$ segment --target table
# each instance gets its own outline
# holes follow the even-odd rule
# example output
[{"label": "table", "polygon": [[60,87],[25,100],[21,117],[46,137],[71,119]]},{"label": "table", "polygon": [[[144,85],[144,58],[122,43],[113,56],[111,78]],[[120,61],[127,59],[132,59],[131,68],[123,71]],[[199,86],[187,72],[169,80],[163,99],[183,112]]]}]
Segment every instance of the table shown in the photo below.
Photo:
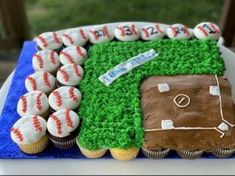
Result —
[{"label": "table", "polygon": [[[121,174],[119,175],[126,174],[143,174],[147,175],[156,174],[169,174],[195,174],[215,174],[235,174],[235,159],[199,159],[195,160],[173,159],[152,160],[148,159],[136,159],[132,161],[119,161],[112,159],[102,159],[86,160],[64,159],[59,159],[57,160],[0,160],[0,174],[23,174],[77,174]],[[225,60],[225,64],[227,69],[224,75],[229,79],[232,86],[233,98],[235,101],[235,76],[233,76],[235,71],[235,55],[233,52],[221,45],[220,44],[220,48],[222,52],[222,55]],[[3,85],[0,91],[0,113],[1,115],[2,108],[14,73],[13,71]]]}]

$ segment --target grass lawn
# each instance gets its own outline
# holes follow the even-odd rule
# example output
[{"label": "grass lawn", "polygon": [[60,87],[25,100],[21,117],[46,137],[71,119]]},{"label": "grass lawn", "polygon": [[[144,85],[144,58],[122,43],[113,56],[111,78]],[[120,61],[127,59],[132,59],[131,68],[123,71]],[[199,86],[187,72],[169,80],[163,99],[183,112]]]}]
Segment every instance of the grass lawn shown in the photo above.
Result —
[{"label": "grass lawn", "polygon": [[38,1],[32,0],[26,0],[26,7],[27,13],[32,35],[32,37],[46,31],[56,30],[73,27],[90,24],[96,24],[109,22],[128,21],[134,20],[139,21],[149,21],[166,23],[170,24],[180,22],[192,27],[202,21],[212,21],[217,23],[221,17],[223,2],[222,0],[127,0],[68,0],[64,1],[60,0],[42,0]]}]

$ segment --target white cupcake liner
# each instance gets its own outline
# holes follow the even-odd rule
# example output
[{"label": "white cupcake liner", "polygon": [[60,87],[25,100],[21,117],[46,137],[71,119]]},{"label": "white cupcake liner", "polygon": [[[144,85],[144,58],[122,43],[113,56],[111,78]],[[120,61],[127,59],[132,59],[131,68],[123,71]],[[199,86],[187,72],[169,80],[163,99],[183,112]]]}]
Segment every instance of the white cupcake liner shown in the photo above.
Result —
[{"label": "white cupcake liner", "polygon": [[204,151],[202,150],[189,151],[183,150],[179,150],[181,151],[177,151],[178,155],[183,158],[186,159],[194,159],[198,158],[202,155]]},{"label": "white cupcake liner", "polygon": [[227,158],[231,156],[235,153],[235,149],[215,149],[215,150],[211,152],[214,156],[221,158]]},{"label": "white cupcake liner", "polygon": [[155,150],[151,151],[153,150],[149,150],[147,149],[142,147],[142,151],[145,156],[151,159],[161,159],[167,156],[170,151],[170,149]]}]

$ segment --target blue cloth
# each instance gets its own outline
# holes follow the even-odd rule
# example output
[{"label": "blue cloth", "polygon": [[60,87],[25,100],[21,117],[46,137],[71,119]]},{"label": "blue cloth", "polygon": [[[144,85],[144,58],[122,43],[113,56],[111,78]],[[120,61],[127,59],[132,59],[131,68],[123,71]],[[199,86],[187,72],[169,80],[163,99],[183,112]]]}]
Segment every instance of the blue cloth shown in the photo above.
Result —
[{"label": "blue cloth", "polygon": [[[33,155],[29,155],[22,152],[15,143],[11,140],[10,133],[10,129],[13,125],[20,117],[17,112],[17,104],[19,97],[27,92],[24,85],[25,78],[30,74],[34,72],[32,66],[32,58],[33,54],[37,51],[36,46],[34,42],[29,41],[24,43],[24,46],[21,53],[11,85],[6,100],[2,113],[0,117],[0,158],[11,159],[50,159],[67,158],[82,159],[86,159],[80,152],[77,146],[71,149],[67,150],[61,150],[56,148],[50,143],[46,150],[39,154]],[[171,151],[167,158],[180,158],[175,152]],[[209,154],[205,154],[201,157],[206,158],[216,158]],[[108,151],[103,158],[111,158],[110,154]],[[137,158],[145,158],[141,152]]]}]

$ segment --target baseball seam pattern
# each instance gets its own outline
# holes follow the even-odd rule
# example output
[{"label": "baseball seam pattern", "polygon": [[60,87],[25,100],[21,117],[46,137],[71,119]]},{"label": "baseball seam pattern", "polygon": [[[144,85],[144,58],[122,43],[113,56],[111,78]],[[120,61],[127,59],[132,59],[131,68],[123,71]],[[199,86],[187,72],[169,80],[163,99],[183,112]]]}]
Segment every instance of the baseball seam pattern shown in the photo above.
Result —
[{"label": "baseball seam pattern", "polygon": [[175,28],[172,26],[168,27],[172,30],[174,38],[175,36],[176,38],[177,33]]},{"label": "baseball seam pattern", "polygon": [[66,52],[63,51],[62,50],[60,54],[65,56],[65,57],[69,62],[70,63],[75,63],[75,62],[71,55]]},{"label": "baseball seam pattern", "polygon": [[69,94],[71,99],[75,102],[78,102],[78,98],[75,96],[74,91],[74,87],[71,87],[69,90]]},{"label": "baseball seam pattern", "polygon": [[53,32],[53,37],[56,43],[60,44],[60,41],[56,32]]},{"label": "baseball seam pattern", "polygon": [[149,34],[146,28],[142,28],[142,30],[144,33],[146,38],[150,37],[149,36]]},{"label": "baseball seam pattern", "polygon": [[69,76],[69,75],[66,71],[61,68],[57,70],[59,71],[57,72],[60,72],[62,74],[64,81],[68,82],[70,77]]},{"label": "baseball seam pattern", "polygon": [[55,53],[55,51],[51,51],[50,54],[50,61],[54,64],[56,64]]},{"label": "baseball seam pattern", "polygon": [[36,80],[32,77],[29,76],[27,79],[29,80],[32,86],[33,91],[34,90],[37,90],[37,84]]},{"label": "baseball seam pattern", "polygon": [[58,91],[53,91],[53,95],[55,96],[56,100],[56,104],[59,108],[62,104],[62,98]]},{"label": "baseball seam pattern", "polygon": [[80,73],[79,72],[77,64],[73,64],[72,66],[74,70],[76,75],[79,77],[81,77]]},{"label": "baseball seam pattern", "polygon": [[27,101],[25,96],[21,96],[20,99],[22,102],[22,111],[24,114],[27,110]]},{"label": "baseball seam pattern", "polygon": [[23,140],[23,136],[19,129],[13,127],[12,129],[11,127],[11,133],[12,131],[19,140],[20,141],[22,142]]},{"label": "baseball seam pattern", "polygon": [[118,28],[121,32],[121,36],[125,36],[125,31],[123,27],[117,27],[117,30]]},{"label": "baseball seam pattern", "polygon": [[33,56],[37,59],[38,63],[40,69],[43,69],[43,64],[44,66],[43,61],[43,60],[41,56],[37,54],[36,54]]},{"label": "baseball seam pattern", "polygon": [[206,30],[201,26],[196,27],[202,32],[203,32],[205,36],[208,36],[208,34]]},{"label": "baseball seam pattern", "polygon": [[110,39],[111,39],[111,35],[110,37],[107,26],[104,26],[103,31],[106,36]]},{"label": "baseball seam pattern", "polygon": [[66,109],[65,114],[65,115],[67,126],[73,128],[73,124],[70,114],[70,109]]},{"label": "baseball seam pattern", "polygon": [[84,31],[81,29],[79,31],[82,38],[86,41],[87,41],[87,36],[86,36]]},{"label": "baseball seam pattern", "polygon": [[157,30],[158,31],[163,34],[164,33],[161,29],[159,24],[156,24],[155,26]]},{"label": "baseball seam pattern", "polygon": [[36,96],[36,106],[39,111],[41,111],[42,107],[41,100],[41,96],[44,94],[42,92],[40,93]]},{"label": "baseball seam pattern", "polygon": [[33,118],[33,124],[36,132],[37,131],[42,132],[43,129],[42,128],[40,124],[40,121],[38,120],[38,116],[35,115]]},{"label": "baseball seam pattern", "polygon": [[95,40],[98,40],[99,37],[98,36],[95,32],[95,31],[90,30],[90,33],[94,36]]},{"label": "baseball seam pattern", "polygon": [[212,28],[215,32],[220,34],[220,32],[215,26],[213,23],[210,23],[210,24]]},{"label": "baseball seam pattern", "polygon": [[136,28],[135,24],[132,24],[131,26],[131,30],[136,36],[137,34]]},{"label": "baseball seam pattern", "polygon": [[51,117],[50,118],[54,120],[56,124],[56,127],[58,131],[58,134],[61,134],[62,132],[62,126],[61,122],[58,117],[53,114],[49,116]]},{"label": "baseball seam pattern", "polygon": [[44,72],[43,77],[43,81],[44,79],[45,84],[48,88],[52,88],[51,87],[49,80],[49,76],[48,78],[49,74],[48,72]]},{"label": "baseball seam pattern", "polygon": [[68,34],[63,34],[62,36],[66,38],[66,40],[67,38],[71,45],[75,44],[74,43],[73,40]]},{"label": "baseball seam pattern", "polygon": [[44,48],[47,48],[48,47],[48,43],[46,41],[43,37],[44,36],[39,35],[37,38],[40,40],[43,45]]}]

